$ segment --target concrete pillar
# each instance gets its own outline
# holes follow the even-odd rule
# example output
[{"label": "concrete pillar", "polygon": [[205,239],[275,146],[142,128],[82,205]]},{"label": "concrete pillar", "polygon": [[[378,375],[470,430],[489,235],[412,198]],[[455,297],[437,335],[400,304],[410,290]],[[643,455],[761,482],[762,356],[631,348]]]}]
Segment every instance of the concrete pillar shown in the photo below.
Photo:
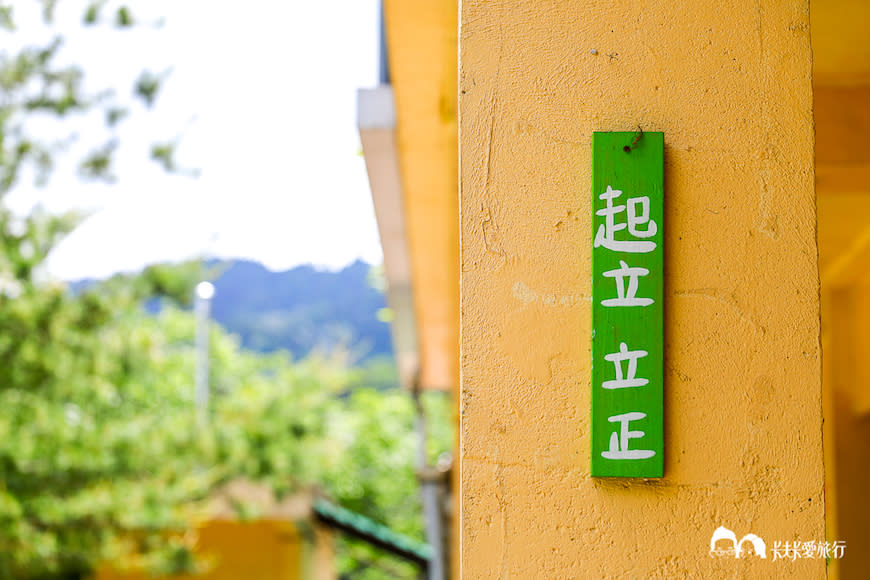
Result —
[{"label": "concrete pillar", "polygon": [[[811,70],[807,2],[795,0],[723,1],[463,1],[460,14],[461,350],[462,565],[464,578],[676,578],[825,576],[825,558],[772,561],[774,542],[825,541],[824,516],[818,266],[815,231]],[[593,479],[589,473],[590,361],[591,143],[592,131],[630,131],[639,126],[665,135],[665,477],[660,480]],[[741,537],[751,532],[768,542],[768,559],[710,557],[710,536],[722,525]]]}]

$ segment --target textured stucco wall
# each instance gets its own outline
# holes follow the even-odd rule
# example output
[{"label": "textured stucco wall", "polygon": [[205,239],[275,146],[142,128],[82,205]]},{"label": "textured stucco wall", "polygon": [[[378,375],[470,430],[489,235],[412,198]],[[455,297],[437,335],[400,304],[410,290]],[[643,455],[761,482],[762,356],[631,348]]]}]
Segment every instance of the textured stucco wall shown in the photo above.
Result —
[{"label": "textured stucco wall", "polygon": [[[782,561],[709,557],[709,536],[721,524],[741,535],[753,532],[768,541],[824,541],[818,281],[815,231],[811,67],[806,1],[564,1],[558,2],[465,0],[461,7],[460,86],[462,326],[461,353],[462,562],[464,578],[820,578],[826,573],[823,558]],[[657,481],[593,480],[589,475],[589,377],[591,209],[591,135],[594,130],[631,130],[637,126],[665,133],[666,264],[665,305],[665,478]]]}]

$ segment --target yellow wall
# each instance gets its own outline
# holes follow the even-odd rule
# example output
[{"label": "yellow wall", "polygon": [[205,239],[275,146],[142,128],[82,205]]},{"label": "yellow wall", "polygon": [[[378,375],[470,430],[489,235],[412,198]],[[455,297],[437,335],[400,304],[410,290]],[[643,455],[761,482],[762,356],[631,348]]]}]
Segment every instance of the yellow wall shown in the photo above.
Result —
[{"label": "yellow wall", "polygon": [[[742,535],[751,531],[769,541],[824,540],[818,280],[814,204],[811,69],[807,3],[793,0],[635,2],[631,0],[542,2],[465,0],[461,11],[460,77],[462,356],[461,420],[463,569],[465,578],[604,578],[823,577],[824,559],[801,559],[794,562],[709,557],[709,538],[721,524]],[[596,480],[589,476],[589,404],[591,133],[596,130],[631,130],[637,126],[665,133],[666,256],[665,477],[658,481]]]}]

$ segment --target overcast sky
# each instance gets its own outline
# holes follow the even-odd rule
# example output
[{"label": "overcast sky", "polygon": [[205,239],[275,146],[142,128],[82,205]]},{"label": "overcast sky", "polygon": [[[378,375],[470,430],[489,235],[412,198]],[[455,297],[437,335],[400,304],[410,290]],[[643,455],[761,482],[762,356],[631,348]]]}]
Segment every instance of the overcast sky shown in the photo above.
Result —
[{"label": "overcast sky", "polygon": [[[138,269],[147,263],[206,255],[255,259],[276,270],[306,263],[337,269],[358,258],[377,263],[382,259],[368,184],[356,129],[356,89],[377,84],[378,12],[377,0],[347,0],[340,2],[282,2],[255,0],[243,3],[211,0],[152,1],[131,4],[138,18],[148,21],[166,18],[162,27],[144,26],[135,31],[84,30],[77,24],[82,10],[73,3],[59,3],[58,21],[69,21],[64,58],[84,64],[90,88],[116,87],[120,94],[128,94],[140,69],[172,70],[153,110],[138,107],[121,128],[116,184],[108,185],[83,184],[73,177],[72,159],[62,164],[48,188],[19,187],[6,201],[21,212],[38,202],[56,211],[77,207],[89,209],[91,217],[50,256],[50,272],[65,279],[105,276],[118,271]],[[180,163],[200,169],[200,178],[168,176],[147,159],[150,142],[168,140],[181,134]],[[38,20],[18,14],[20,37],[37,39]]]}]

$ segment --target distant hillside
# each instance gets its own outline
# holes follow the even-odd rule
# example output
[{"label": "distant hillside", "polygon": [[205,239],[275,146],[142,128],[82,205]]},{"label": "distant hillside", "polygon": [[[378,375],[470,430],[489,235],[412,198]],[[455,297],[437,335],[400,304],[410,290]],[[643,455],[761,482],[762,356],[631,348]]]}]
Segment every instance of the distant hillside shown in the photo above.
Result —
[{"label": "distant hillside", "polygon": [[[262,353],[286,348],[297,359],[318,348],[329,350],[337,346],[349,348],[358,361],[380,356],[392,357],[392,347],[388,324],[377,319],[377,312],[386,305],[384,295],[370,285],[368,278],[371,266],[359,260],[338,272],[320,271],[310,266],[301,266],[282,272],[272,272],[257,262],[238,260],[234,261],[210,261],[206,269],[220,274],[212,281],[216,290],[212,305],[212,317],[231,333],[239,336],[244,347]],[[93,284],[95,280],[80,280],[69,285],[74,292]],[[145,306],[153,312],[159,309],[159,302],[154,301]]]},{"label": "distant hillside", "polygon": [[239,260],[231,262],[214,262],[209,265],[223,273],[213,282],[216,290],[212,305],[213,318],[230,332],[239,336],[244,346],[255,351],[266,352],[282,348],[289,350],[297,358],[316,348],[330,349],[340,345],[350,347],[363,358],[379,355],[392,355],[392,348],[388,324],[377,319],[377,311],[385,306],[385,297],[368,282],[370,265],[357,261],[338,272],[320,271],[310,266],[301,266],[282,272],[272,272],[257,262]]}]

